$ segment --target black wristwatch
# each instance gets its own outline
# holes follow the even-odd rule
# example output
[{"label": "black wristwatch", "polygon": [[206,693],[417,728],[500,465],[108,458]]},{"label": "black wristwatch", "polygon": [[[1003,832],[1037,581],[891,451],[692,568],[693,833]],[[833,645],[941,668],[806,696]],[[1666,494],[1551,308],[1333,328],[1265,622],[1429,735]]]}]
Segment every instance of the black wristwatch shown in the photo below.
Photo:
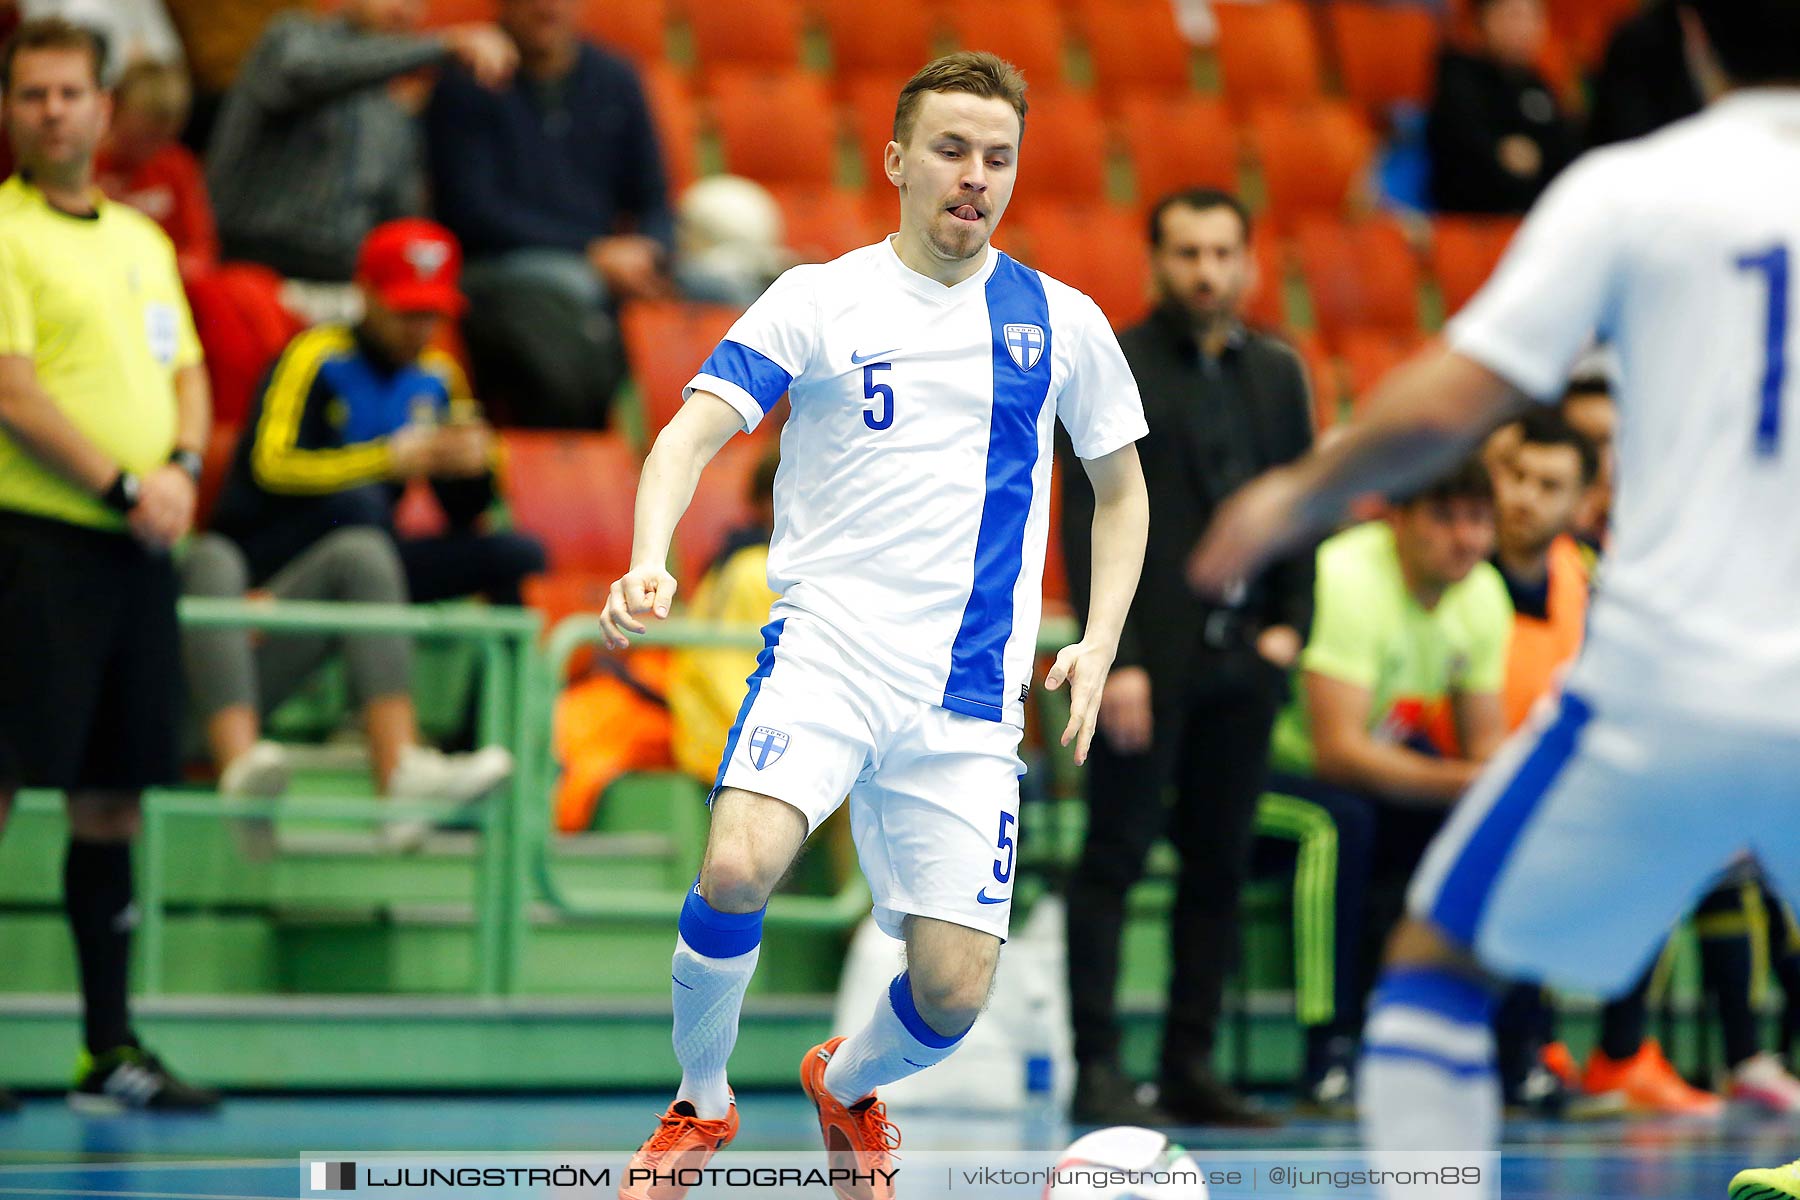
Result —
[{"label": "black wristwatch", "polygon": [[203,469],[203,458],[198,452],[178,447],[171,452],[167,461],[183,470],[197,486],[200,481]]},{"label": "black wristwatch", "polygon": [[121,470],[101,497],[102,501],[109,507],[121,513],[129,513],[139,504],[141,497],[141,483],[137,475],[127,470]]}]

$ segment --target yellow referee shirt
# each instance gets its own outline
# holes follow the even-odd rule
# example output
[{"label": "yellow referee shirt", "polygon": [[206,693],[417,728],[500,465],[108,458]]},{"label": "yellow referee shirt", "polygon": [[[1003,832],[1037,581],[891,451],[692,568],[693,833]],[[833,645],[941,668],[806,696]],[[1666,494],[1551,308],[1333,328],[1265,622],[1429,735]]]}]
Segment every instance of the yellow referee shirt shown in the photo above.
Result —
[{"label": "yellow referee shirt", "polygon": [[[146,473],[166,463],[178,432],[174,372],[202,360],[170,241],[154,222],[125,205],[99,199],[97,217],[72,216],[52,208],[40,191],[16,175],[0,186],[0,354],[31,358],[39,383],[76,427],[99,448],[132,472]],[[42,463],[0,430],[0,508],[111,531],[125,528],[125,518]]]}]

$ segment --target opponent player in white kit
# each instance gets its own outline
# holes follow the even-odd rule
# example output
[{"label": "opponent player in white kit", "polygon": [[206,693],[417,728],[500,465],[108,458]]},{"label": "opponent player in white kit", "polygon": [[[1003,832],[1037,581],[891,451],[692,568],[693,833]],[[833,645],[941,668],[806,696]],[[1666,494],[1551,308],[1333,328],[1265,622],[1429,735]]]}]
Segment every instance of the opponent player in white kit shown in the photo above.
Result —
[{"label": "opponent player in white kit", "polygon": [[[1616,348],[1622,377],[1613,533],[1583,649],[1561,697],[1503,751],[1465,797],[1421,865],[1367,1026],[1359,1083],[1366,1135],[1373,1150],[1492,1148],[1501,1118],[1484,972],[1612,996],[1624,990],[1718,872],[1744,849],[1754,849],[1786,891],[1800,886],[1800,411],[1794,411],[1800,212],[1800,0],[1681,0],[1690,60],[1713,103],[1704,113],[1640,140],[1594,152],[1570,167],[1538,203],[1492,281],[1448,327],[1448,347],[1398,371],[1363,424],[1309,459],[1253,482],[1219,516],[1192,563],[1195,585],[1219,591],[1336,517],[1351,497],[1377,489],[1404,489],[1441,472],[1532,401],[1555,401],[1579,352],[1596,335]],[[1800,1173],[1746,1172],[1734,1197],[1800,1196]],[[1431,1193],[1470,1198],[1482,1193],[1460,1186]]]},{"label": "opponent player in white kit", "polygon": [[627,1170],[620,1197],[672,1200],[687,1189],[653,1172],[703,1164],[739,1127],[725,1072],[768,898],[810,832],[849,795],[853,835],[882,929],[906,942],[907,962],[864,1029],[806,1052],[801,1083],[816,1105],[833,1166],[863,1175],[834,1181],[841,1197],[891,1196],[887,1154],[899,1139],[874,1090],[948,1057],[983,1007],[1008,924],[1018,830],[1019,740],[1035,654],[1047,528],[1053,422],[1062,420],[1095,487],[1093,602],[1082,640],[1059,653],[1046,685],[1069,684],[1077,762],[1086,757],[1101,691],[1139,575],[1149,515],[1134,442],[1147,432],[1135,384],[1106,320],[1092,300],[988,247],[1013,190],[1025,116],[1024,81],[992,54],[960,53],[928,64],[902,90],[884,166],[900,197],[900,233],[827,264],[789,270],[734,326],[687,387],[687,400],[646,459],[638,494],[632,569],[613,586],[603,624],[610,644],[623,645],[644,614],[667,615],[676,584],[664,568],[672,532],[703,466],[735,431],[753,429],[784,393],[791,399],[776,487],[769,584],[780,596],[717,778],[705,863],[681,914],[673,966],[674,1046],[684,1074],[677,1098]]}]

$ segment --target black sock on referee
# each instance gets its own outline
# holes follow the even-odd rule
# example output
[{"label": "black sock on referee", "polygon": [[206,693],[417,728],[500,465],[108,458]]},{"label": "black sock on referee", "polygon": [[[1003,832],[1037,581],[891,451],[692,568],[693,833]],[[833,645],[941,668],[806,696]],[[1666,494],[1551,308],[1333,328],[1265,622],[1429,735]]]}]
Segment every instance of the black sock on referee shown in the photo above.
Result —
[{"label": "black sock on referee", "polygon": [[120,842],[96,842],[70,839],[64,870],[65,905],[76,945],[83,994],[85,1042],[90,1053],[97,1055],[132,1042],[127,1002],[127,978],[131,928],[135,923],[134,886],[130,843]]}]

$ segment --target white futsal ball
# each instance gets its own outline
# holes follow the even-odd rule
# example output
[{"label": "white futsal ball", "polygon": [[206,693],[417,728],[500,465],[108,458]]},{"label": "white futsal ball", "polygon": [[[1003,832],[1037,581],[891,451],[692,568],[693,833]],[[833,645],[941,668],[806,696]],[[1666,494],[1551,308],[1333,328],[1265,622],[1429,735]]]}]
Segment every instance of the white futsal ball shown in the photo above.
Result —
[{"label": "white futsal ball", "polygon": [[1092,1132],[1078,1139],[1063,1152],[1054,1176],[1044,1192],[1046,1200],[1207,1200],[1208,1192],[1198,1166],[1186,1150],[1158,1131],[1136,1127],[1113,1127]]}]

